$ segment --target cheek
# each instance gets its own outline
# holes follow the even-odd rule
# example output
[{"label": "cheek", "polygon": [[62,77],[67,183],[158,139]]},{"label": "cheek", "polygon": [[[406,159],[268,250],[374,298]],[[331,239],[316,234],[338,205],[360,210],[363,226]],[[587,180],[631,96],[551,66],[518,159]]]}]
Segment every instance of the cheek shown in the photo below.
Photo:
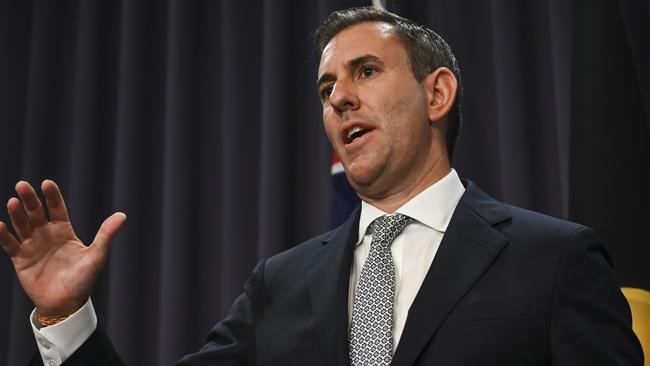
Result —
[{"label": "cheek", "polygon": [[421,142],[428,138],[429,125],[426,107],[426,102],[419,93],[411,93],[407,96],[403,95],[399,95],[394,99],[384,105],[384,113],[391,138],[391,143],[396,149],[403,150],[403,154],[408,155],[418,148]]}]

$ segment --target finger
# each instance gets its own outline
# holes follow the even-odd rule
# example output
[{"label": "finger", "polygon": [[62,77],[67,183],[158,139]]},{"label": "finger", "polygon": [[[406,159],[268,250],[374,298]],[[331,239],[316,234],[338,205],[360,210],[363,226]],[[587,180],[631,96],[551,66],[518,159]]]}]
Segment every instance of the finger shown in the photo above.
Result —
[{"label": "finger", "polygon": [[68,212],[62,195],[59,188],[54,181],[50,180],[44,180],[41,185],[41,188],[44,194],[46,201],[47,206],[51,221],[69,221]]},{"label": "finger", "polygon": [[117,212],[106,219],[101,226],[96,235],[91,246],[93,250],[99,257],[100,263],[104,262],[109,251],[112,240],[127,218],[125,214],[121,212]]},{"label": "finger", "polygon": [[12,234],[8,230],[8,229],[4,223],[0,221],[0,245],[10,257],[14,257],[19,253],[20,249],[20,244]]},{"label": "finger", "polygon": [[28,182],[21,181],[16,184],[16,191],[22,202],[28,217],[33,227],[45,225],[48,222],[41,202],[32,186]]},{"label": "finger", "polygon": [[12,224],[16,233],[23,241],[31,237],[33,228],[29,221],[27,216],[21,203],[17,198],[13,197],[9,199],[7,204],[7,208]]}]

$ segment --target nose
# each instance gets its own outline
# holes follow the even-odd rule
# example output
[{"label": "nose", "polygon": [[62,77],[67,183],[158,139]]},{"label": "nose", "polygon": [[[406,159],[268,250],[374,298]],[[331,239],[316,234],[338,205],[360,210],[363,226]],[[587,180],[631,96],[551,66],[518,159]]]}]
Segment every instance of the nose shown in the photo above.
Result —
[{"label": "nose", "polygon": [[359,99],[356,87],[353,82],[344,79],[336,82],[329,98],[330,103],[335,110],[339,113],[343,113],[349,110],[354,110],[359,108]]}]

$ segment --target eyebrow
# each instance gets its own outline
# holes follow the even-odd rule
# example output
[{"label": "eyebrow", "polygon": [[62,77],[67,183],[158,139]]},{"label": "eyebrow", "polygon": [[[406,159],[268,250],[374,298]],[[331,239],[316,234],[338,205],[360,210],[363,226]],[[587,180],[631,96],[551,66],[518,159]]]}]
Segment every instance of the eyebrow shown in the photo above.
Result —
[{"label": "eyebrow", "polygon": [[[348,61],[346,64],[347,68],[353,69],[369,61],[377,62],[381,65],[384,65],[378,57],[371,54],[367,54],[362,56],[361,56]],[[316,84],[318,91],[323,83],[330,82],[336,80],[336,77],[330,73],[324,73],[318,80]]]}]

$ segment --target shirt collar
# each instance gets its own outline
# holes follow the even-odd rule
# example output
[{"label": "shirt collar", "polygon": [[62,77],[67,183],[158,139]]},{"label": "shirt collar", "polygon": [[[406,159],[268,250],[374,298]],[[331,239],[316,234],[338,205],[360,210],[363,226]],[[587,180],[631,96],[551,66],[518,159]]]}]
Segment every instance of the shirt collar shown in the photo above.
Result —
[{"label": "shirt collar", "polygon": [[[450,172],[444,177],[414,197],[397,210],[396,213],[400,213],[406,215],[423,224],[441,233],[445,232],[457,204],[463,194],[465,189],[456,171],[452,168]],[[356,245],[360,244],[370,225],[377,218],[388,214],[362,200],[359,227],[359,233]]]}]

